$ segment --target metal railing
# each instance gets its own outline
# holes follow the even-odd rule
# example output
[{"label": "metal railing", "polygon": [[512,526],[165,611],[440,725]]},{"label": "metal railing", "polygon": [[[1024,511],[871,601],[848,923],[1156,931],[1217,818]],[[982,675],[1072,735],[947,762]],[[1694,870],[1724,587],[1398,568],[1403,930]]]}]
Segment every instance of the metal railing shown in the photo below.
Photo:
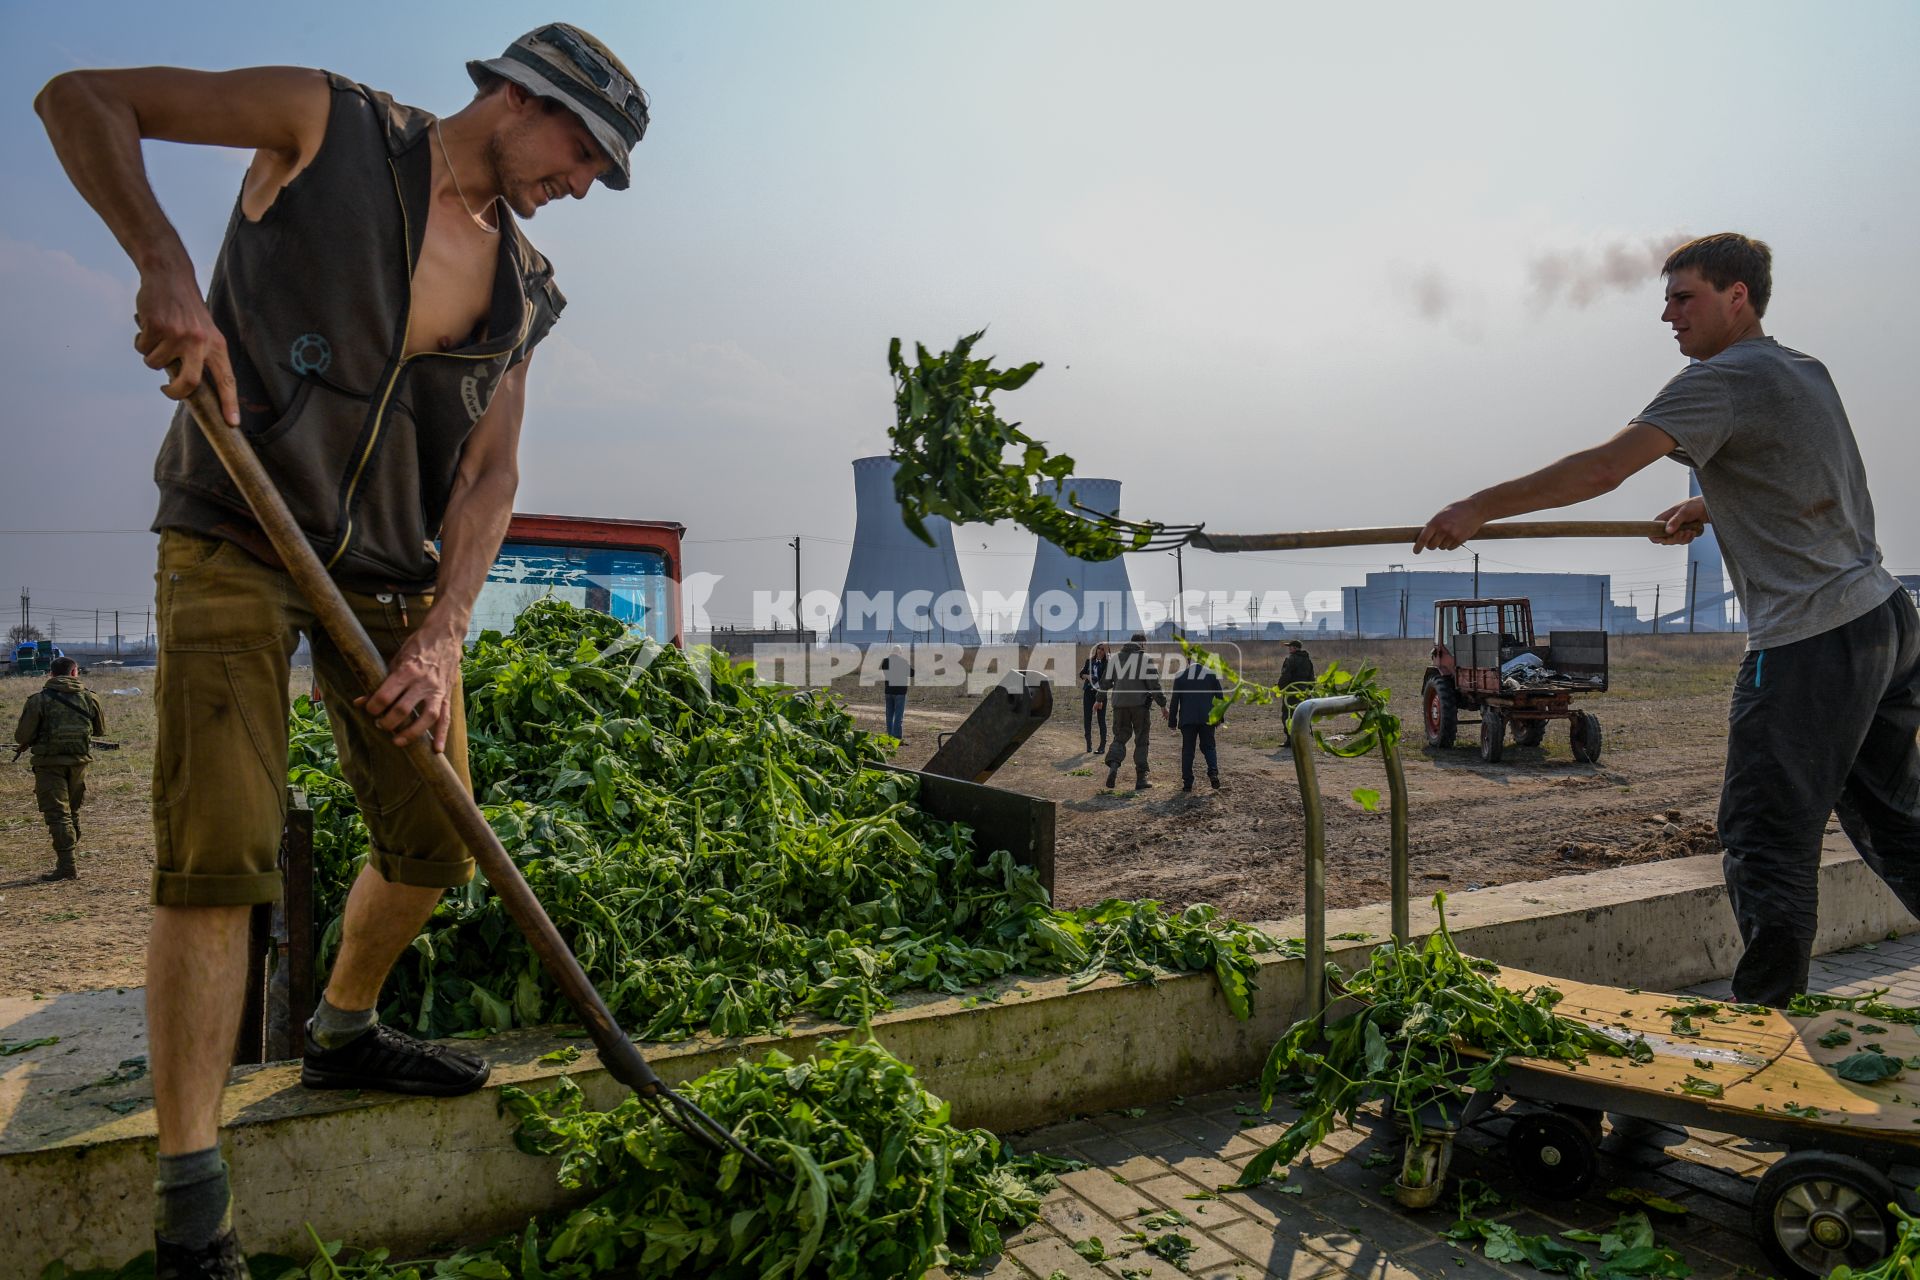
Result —
[{"label": "metal railing", "polygon": [[[1305,820],[1305,973],[1307,1016],[1317,1017],[1326,1005],[1325,811],[1318,786],[1314,754],[1313,721],[1324,717],[1364,711],[1368,703],[1355,695],[1309,699],[1296,705],[1290,716],[1290,734]],[[1409,889],[1408,802],[1403,770],[1396,745],[1383,739],[1380,744],[1389,783],[1391,845],[1389,865],[1393,940],[1404,946],[1409,936]]]}]

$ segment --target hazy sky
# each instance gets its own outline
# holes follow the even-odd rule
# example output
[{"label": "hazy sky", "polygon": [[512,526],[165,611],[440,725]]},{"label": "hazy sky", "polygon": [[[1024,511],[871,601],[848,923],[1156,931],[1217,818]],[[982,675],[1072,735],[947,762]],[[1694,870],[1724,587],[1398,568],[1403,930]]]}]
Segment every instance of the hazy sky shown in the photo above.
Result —
[{"label": "hazy sky", "polygon": [[[892,408],[883,352],[894,334],[938,345],[989,324],[988,350],[1048,367],[1003,407],[1091,474],[1122,479],[1127,511],[1237,532],[1422,521],[1444,502],[1613,433],[1683,364],[1664,325],[1649,253],[1680,235],[1735,228],[1769,240],[1777,256],[1770,333],[1826,361],[1843,393],[1872,478],[1888,565],[1920,572],[1908,305],[1920,292],[1920,8],[1910,4],[1349,5],[1064,3],[581,5],[186,4],[13,5],[0,68],[11,106],[0,119],[0,284],[7,429],[0,495],[0,594],[23,585],[67,634],[87,632],[93,609],[143,610],[151,596],[153,537],[139,532],[50,535],[26,530],[144,530],[155,506],[150,467],[170,410],[131,350],[134,271],[61,174],[29,102],[43,80],[70,67],[167,62],[220,68],[267,62],[322,65],[442,112],[471,95],[462,65],[550,16],[580,22],[621,53],[654,100],[631,191],[548,208],[527,229],[555,264],[571,306],[532,366],[519,510],[679,520],[689,526],[688,570],[727,574],[714,613],[744,623],[749,589],[791,584],[790,536],[805,534],[807,588],[839,588],[853,526],[852,458],[883,451]],[[146,149],[155,186],[205,275],[248,157],[158,144]],[[1619,600],[1685,581],[1684,553],[1643,544],[1482,543],[1483,565],[1613,572]],[[1409,555],[1386,548],[1251,558],[1188,556],[1188,587],[1326,590]],[[957,537],[970,587],[1023,588],[1033,539],[1016,529],[965,529]],[[1685,495],[1685,472],[1664,462],[1582,513],[1643,518]],[[1171,558],[1135,557],[1135,586],[1170,594]]]}]

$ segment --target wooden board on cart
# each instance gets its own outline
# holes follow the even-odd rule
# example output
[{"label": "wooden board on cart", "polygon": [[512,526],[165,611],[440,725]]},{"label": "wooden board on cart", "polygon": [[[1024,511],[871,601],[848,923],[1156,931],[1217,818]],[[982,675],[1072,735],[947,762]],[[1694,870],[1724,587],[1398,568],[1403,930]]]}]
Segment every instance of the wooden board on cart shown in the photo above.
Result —
[{"label": "wooden board on cart", "polygon": [[[1724,1001],[1707,1013],[1699,998],[1586,984],[1504,967],[1492,980],[1511,991],[1547,985],[1564,993],[1556,1013],[1588,1024],[1623,1042],[1639,1036],[1653,1052],[1651,1061],[1593,1055],[1583,1064],[1554,1064],[1527,1059],[1525,1070],[1569,1072],[1621,1091],[1682,1096],[1706,1112],[1737,1116],[1763,1112],[1770,1118],[1920,1147],[1920,1065],[1874,1084],[1841,1080],[1833,1068],[1850,1055],[1876,1046],[1884,1054],[1920,1064],[1920,1027],[1878,1022],[1862,1014],[1833,1010],[1811,1017],[1790,1017],[1776,1010],[1742,1011]],[[1823,1046],[1821,1038],[1845,1032],[1846,1042]],[[1721,1097],[1707,1096],[1702,1084],[1721,1086]],[[1683,1005],[1697,1010],[1681,1021]]]}]

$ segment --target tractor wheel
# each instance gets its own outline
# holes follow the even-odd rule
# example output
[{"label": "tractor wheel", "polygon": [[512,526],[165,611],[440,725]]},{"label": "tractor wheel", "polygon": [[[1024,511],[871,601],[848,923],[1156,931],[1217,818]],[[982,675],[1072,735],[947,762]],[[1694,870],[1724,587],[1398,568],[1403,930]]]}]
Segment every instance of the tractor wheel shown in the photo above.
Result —
[{"label": "tractor wheel", "polygon": [[1598,1149],[1589,1125],[1582,1119],[1554,1112],[1526,1114],[1515,1120],[1505,1141],[1509,1164],[1523,1186],[1557,1199],[1577,1197],[1591,1185],[1600,1165]]},{"label": "tractor wheel", "polygon": [[1540,747],[1545,735],[1546,722],[1542,720],[1530,720],[1514,724],[1512,731],[1512,738],[1514,745],[1522,747]]},{"label": "tractor wheel", "polygon": [[1436,748],[1448,748],[1453,746],[1457,735],[1458,697],[1454,681],[1443,676],[1434,676],[1427,680],[1423,688],[1423,714],[1427,745]]},{"label": "tractor wheel", "polygon": [[1764,1250],[1785,1277],[1823,1277],[1842,1265],[1861,1271],[1895,1250],[1896,1229],[1890,1206],[1899,1195],[1885,1176],[1863,1161],[1844,1155],[1807,1150],[1783,1156],[1761,1180],[1752,1202],[1752,1224]]},{"label": "tractor wheel", "polygon": [[1505,718],[1497,708],[1487,706],[1482,708],[1481,714],[1479,754],[1482,760],[1489,763],[1497,763],[1501,760],[1506,728]]},{"label": "tractor wheel", "polygon": [[1593,714],[1582,711],[1574,711],[1571,715],[1569,734],[1570,747],[1575,760],[1584,763],[1596,763],[1600,757],[1602,746],[1602,732],[1600,722]]}]

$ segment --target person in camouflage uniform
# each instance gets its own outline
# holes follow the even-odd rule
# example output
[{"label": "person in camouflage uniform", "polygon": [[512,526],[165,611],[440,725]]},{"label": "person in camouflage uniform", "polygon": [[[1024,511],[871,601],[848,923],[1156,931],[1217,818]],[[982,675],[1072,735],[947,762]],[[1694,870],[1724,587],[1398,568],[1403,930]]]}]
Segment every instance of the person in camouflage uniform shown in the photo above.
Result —
[{"label": "person in camouflage uniform", "polygon": [[85,797],[85,773],[92,759],[92,740],[106,732],[103,710],[98,698],[80,683],[75,660],[63,656],[52,661],[49,677],[41,691],[28,697],[16,729],[16,744],[22,749],[30,749],[37,802],[49,828],[56,857],[56,868],[42,878],[50,881],[76,878],[74,850],[80,835],[79,812]]}]

